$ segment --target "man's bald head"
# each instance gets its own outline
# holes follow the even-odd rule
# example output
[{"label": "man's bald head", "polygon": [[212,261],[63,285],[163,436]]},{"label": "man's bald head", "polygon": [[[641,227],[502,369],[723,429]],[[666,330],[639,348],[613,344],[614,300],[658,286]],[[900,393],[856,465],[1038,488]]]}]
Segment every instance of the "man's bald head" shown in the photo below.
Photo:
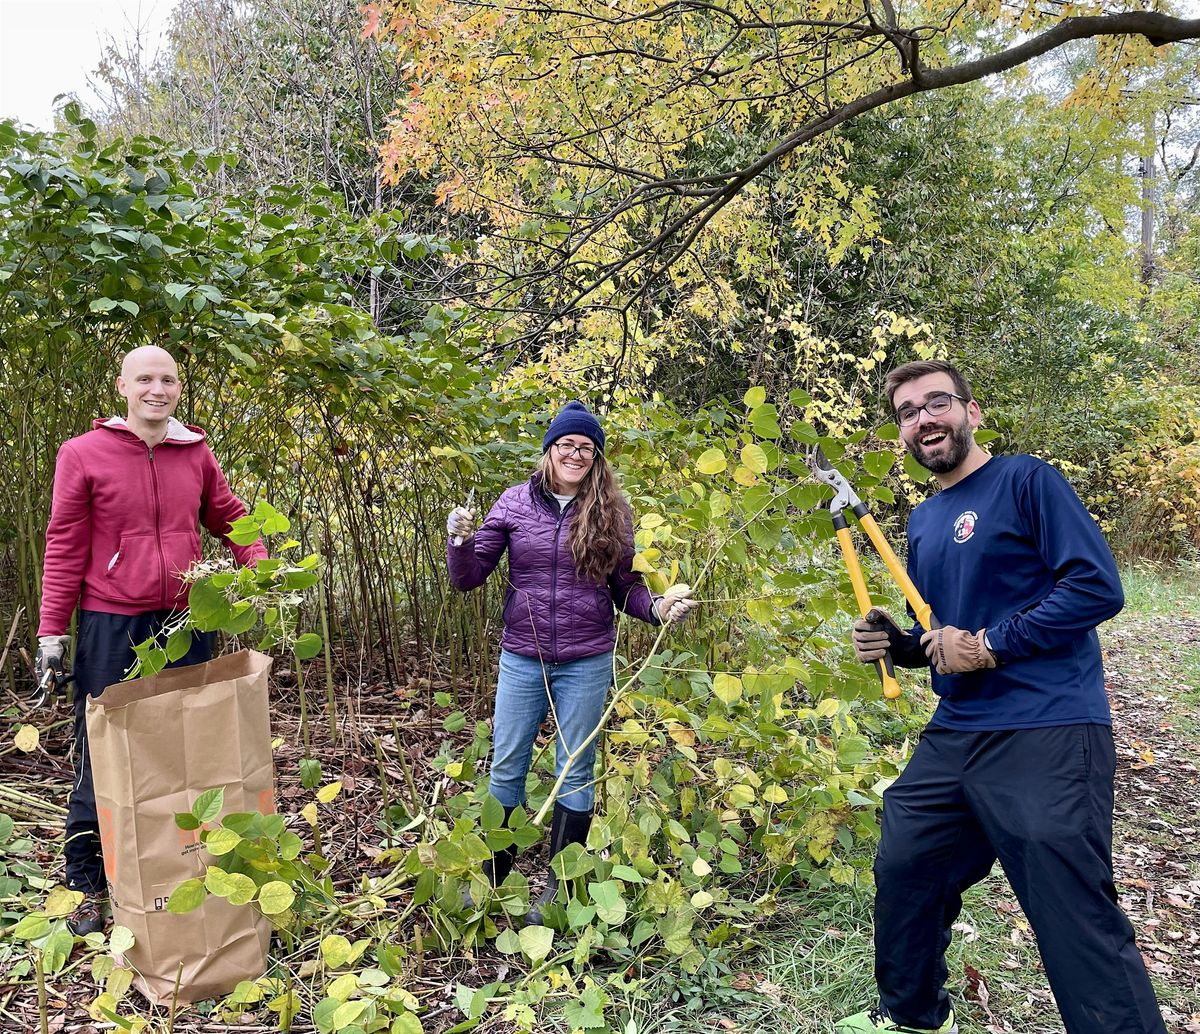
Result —
[{"label": "man's bald head", "polygon": [[144,345],[132,349],[123,357],[120,375],[123,380],[132,380],[134,371],[149,362],[155,365],[164,364],[169,364],[178,378],[178,370],[174,359],[168,351],[156,345]]},{"label": "man's bald head", "polygon": [[169,419],[173,414],[180,398],[182,387],[175,359],[164,349],[153,344],[134,348],[124,356],[120,374],[116,380],[117,391],[126,399],[128,406],[126,422],[129,428],[151,446],[165,438]]}]

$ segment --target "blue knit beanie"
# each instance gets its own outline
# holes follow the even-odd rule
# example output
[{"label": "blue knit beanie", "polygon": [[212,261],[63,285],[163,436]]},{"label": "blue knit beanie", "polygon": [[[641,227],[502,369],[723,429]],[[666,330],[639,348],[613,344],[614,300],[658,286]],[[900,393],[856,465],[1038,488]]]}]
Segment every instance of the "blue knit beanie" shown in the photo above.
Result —
[{"label": "blue knit beanie", "polygon": [[560,438],[570,434],[576,434],[588,437],[595,443],[599,452],[603,453],[606,439],[605,433],[596,417],[579,401],[572,401],[565,406],[551,422],[543,438],[543,454],[547,451],[552,443]]}]

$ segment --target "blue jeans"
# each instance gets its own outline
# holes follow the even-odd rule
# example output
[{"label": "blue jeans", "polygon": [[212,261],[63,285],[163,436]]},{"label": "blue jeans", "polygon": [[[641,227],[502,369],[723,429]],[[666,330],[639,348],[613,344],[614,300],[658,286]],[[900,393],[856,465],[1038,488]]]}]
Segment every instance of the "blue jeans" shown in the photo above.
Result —
[{"label": "blue jeans", "polygon": [[[556,664],[501,650],[493,733],[493,751],[489,788],[492,795],[507,808],[525,804],[525,786],[538,729],[546,717],[552,699],[556,717],[555,781],[566,766],[567,758],[595,730],[603,714],[608,690],[612,684],[613,652]],[[556,801],[575,812],[591,811],[595,798],[594,775],[597,735],[572,763]]]}]

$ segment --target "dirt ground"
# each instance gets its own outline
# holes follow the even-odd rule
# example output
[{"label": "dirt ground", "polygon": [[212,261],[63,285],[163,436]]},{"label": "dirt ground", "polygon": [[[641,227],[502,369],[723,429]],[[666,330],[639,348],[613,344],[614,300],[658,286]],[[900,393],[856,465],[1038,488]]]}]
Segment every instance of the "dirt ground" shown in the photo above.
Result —
[{"label": "dirt ground", "polygon": [[[1121,903],[1133,922],[1146,963],[1156,982],[1170,1034],[1200,1034],[1200,686],[1178,681],[1180,672],[1200,673],[1200,619],[1172,622],[1128,620],[1105,630],[1104,641],[1118,759],[1114,848],[1115,876]],[[327,778],[342,778],[345,787],[333,828],[326,832],[326,843],[347,871],[369,871],[379,841],[375,828],[380,798],[380,779],[374,744],[377,735],[391,749],[393,718],[401,709],[405,758],[419,790],[430,789],[439,776],[427,764],[445,735],[439,722],[427,720],[422,702],[445,685],[414,677],[408,687],[394,691],[377,686],[358,695],[352,713],[343,712],[338,742],[314,728],[314,753],[323,760]],[[36,753],[25,755],[8,751],[0,760],[5,784],[50,802],[64,804],[70,777],[67,723],[51,728]],[[98,1030],[84,1009],[96,990],[85,974],[68,972],[50,982],[47,1004],[50,1034]],[[0,972],[0,1029],[32,1034],[38,1030],[37,998],[30,981],[8,982]],[[299,750],[285,745],[278,754],[281,811],[295,811],[308,797],[297,779]],[[230,1026],[189,1012],[174,1027],[178,1034],[233,1030],[269,1031],[260,1019]],[[431,960],[425,991],[471,975],[461,960]],[[49,819],[30,833],[44,837],[40,861],[54,866],[62,820]],[[275,732],[291,745],[300,741],[295,713],[285,705],[275,712]],[[442,1017],[427,1016],[427,1030],[441,1029],[458,1017],[448,1002]],[[405,785],[401,767],[388,764],[383,771],[394,788]],[[293,696],[286,675],[276,694],[285,701]]]}]

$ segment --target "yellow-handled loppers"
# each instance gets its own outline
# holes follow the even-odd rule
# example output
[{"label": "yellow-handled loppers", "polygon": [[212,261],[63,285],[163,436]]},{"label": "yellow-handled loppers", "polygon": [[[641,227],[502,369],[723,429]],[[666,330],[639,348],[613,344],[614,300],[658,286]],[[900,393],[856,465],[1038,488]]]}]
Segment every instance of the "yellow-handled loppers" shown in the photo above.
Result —
[{"label": "yellow-handled loppers", "polygon": [[[906,598],[920,624],[929,632],[940,624],[922,597],[864,503],[841,473],[832,466],[818,445],[808,451],[807,462],[817,479],[832,488],[835,494],[829,506],[832,522],[862,617],[872,620],[873,605],[863,575],[845,512],[848,507],[856,517]],[[895,676],[891,656],[887,655],[875,662],[882,683],[884,696],[889,699],[899,697],[901,690]]]}]

